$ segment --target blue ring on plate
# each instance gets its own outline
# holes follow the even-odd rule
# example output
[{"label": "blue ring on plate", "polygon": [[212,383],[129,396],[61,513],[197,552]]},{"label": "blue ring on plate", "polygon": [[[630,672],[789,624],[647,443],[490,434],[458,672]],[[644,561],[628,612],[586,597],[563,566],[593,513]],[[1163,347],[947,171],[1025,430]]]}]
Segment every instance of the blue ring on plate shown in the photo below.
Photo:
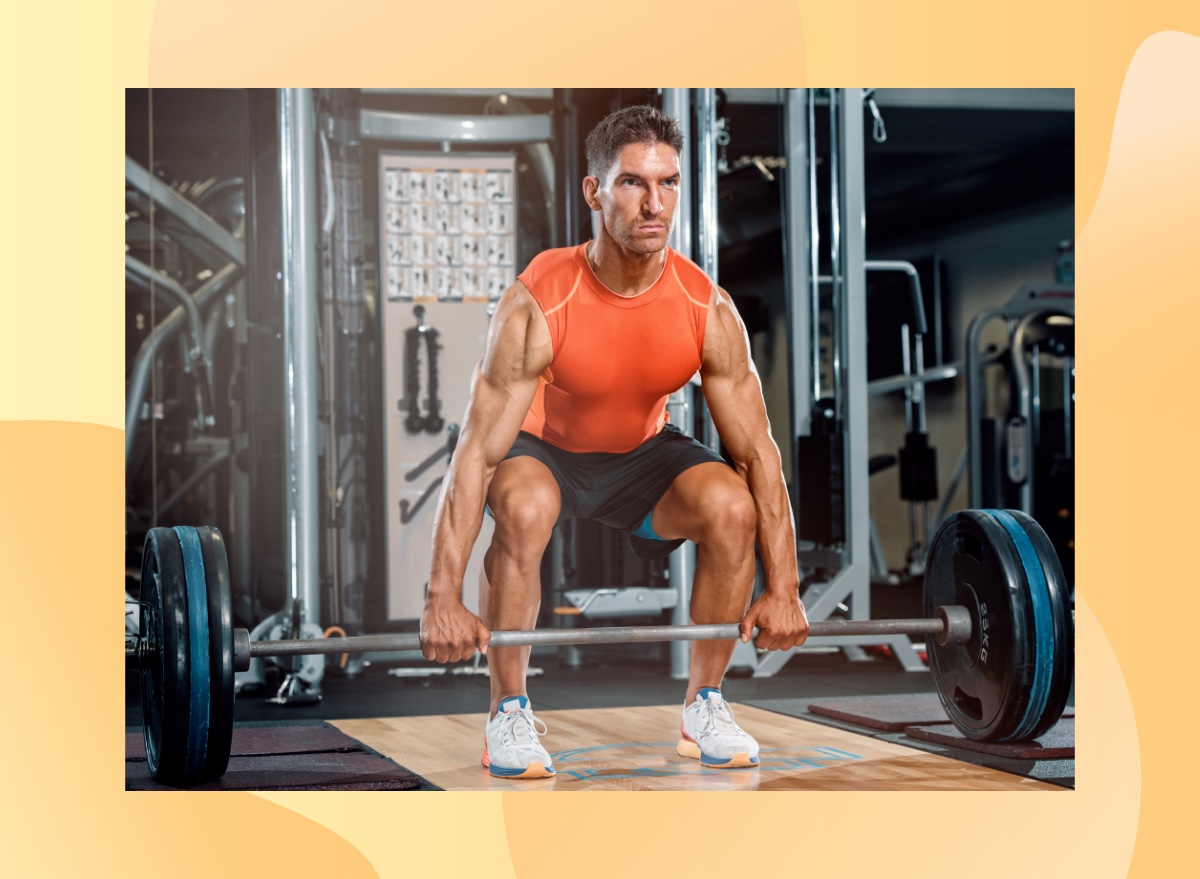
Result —
[{"label": "blue ring on plate", "polygon": [[177,525],[174,530],[179,539],[182,552],[187,598],[190,668],[188,740],[184,772],[187,778],[199,778],[203,771],[207,755],[208,734],[210,722],[210,691],[209,628],[207,598],[207,583],[200,540],[195,528]]},{"label": "blue ring on plate", "polygon": [[1036,551],[1025,530],[1011,514],[1002,510],[986,510],[1006,530],[1013,542],[1025,572],[1034,625],[1034,671],[1029,702],[1023,718],[1008,740],[1024,741],[1032,734],[1045,712],[1052,684],[1054,656],[1054,630],[1049,589],[1043,568]]}]

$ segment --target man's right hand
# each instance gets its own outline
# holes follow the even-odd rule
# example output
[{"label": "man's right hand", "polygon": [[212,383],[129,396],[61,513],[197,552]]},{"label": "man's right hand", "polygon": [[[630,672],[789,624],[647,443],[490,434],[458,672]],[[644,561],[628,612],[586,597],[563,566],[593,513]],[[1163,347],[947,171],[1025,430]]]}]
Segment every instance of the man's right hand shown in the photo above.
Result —
[{"label": "man's right hand", "polygon": [[490,640],[490,632],[479,617],[467,610],[458,598],[427,599],[420,623],[420,637],[423,655],[428,659],[443,663],[467,660],[474,656],[476,650],[485,654]]}]

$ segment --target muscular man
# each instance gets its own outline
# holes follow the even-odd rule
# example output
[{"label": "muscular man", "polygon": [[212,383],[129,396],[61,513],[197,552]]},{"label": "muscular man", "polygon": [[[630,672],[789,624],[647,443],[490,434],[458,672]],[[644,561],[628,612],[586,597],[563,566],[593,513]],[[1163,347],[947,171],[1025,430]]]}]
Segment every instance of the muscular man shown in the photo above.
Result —
[{"label": "muscular man", "polygon": [[[634,551],[645,558],[663,557],[687,539],[698,545],[689,616],[697,624],[739,623],[743,642],[758,627],[757,647],[784,650],[804,642],[809,627],[801,604],[791,509],[746,333],[729,295],[667,244],[680,194],[681,133],[673,119],[650,107],[630,107],[610,115],[588,136],[584,198],[600,219],[597,238],[581,246],[550,250],[537,256],[498,303],[438,507],[429,591],[420,625],[424,656],[442,663],[469,659],[477,649],[488,654],[492,695],[482,763],[500,777],[540,777],[554,774],[551,758],[541,744],[525,687],[530,648],[488,648],[491,630],[534,629],[540,602],[539,564],[556,522],[568,517],[591,518],[629,533]],[[711,767],[743,767],[758,764],[758,744],[736,724],[719,690],[736,641],[697,641],[693,643],[678,752]],[[698,371],[709,410],[733,467],[667,422],[666,400]],[[461,581],[487,505],[495,520],[495,534],[485,556],[479,618],[461,604]],[[766,591],[752,606],[756,537],[765,568]]]}]

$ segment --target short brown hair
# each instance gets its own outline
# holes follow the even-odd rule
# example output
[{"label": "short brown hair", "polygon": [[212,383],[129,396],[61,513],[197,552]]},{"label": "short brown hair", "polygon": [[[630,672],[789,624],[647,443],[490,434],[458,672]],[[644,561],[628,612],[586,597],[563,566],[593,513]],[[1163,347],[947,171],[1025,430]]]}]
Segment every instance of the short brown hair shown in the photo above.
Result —
[{"label": "short brown hair", "polygon": [[663,143],[673,148],[679,154],[683,148],[683,137],[676,120],[655,108],[644,104],[621,109],[610,114],[593,129],[586,139],[586,152],[588,176],[596,177],[602,180],[623,148],[631,144],[645,144]]}]

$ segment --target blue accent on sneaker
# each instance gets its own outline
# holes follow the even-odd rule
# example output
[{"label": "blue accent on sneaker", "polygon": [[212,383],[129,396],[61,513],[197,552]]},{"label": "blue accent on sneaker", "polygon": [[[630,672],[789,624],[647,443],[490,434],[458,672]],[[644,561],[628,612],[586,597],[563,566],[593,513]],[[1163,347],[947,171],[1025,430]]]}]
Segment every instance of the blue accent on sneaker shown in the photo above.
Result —
[{"label": "blue accent on sneaker", "polygon": [[706,700],[709,694],[714,693],[721,696],[721,692],[719,688],[703,687],[697,693],[696,700],[701,701]]},{"label": "blue accent on sneaker", "polygon": [[507,711],[510,704],[515,701],[519,709],[527,708],[529,704],[529,700],[527,696],[521,695],[509,697],[500,702],[497,713],[503,713]]},{"label": "blue accent on sneaker", "polygon": [[[528,767],[515,768],[499,767],[493,763],[489,768],[490,775],[501,777],[511,777],[522,776],[528,771]],[[550,775],[556,774],[552,766],[543,767]]]}]

